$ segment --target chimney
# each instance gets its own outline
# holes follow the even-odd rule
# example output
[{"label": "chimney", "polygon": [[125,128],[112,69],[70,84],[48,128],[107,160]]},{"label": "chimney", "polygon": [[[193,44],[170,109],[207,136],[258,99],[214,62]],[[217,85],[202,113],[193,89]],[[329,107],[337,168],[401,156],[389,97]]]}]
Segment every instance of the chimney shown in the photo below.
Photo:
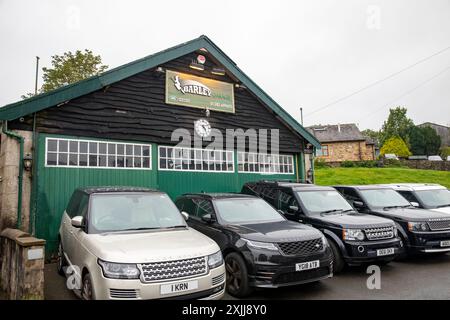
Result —
[{"label": "chimney", "polygon": [[337,129],[338,127],[338,132],[341,132],[341,128],[339,123],[338,122]]}]

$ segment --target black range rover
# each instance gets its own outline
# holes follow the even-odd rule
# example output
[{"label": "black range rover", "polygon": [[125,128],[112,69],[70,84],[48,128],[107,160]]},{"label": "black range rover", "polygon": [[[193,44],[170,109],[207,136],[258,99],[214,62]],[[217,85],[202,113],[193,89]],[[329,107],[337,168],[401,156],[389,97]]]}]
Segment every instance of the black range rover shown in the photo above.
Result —
[{"label": "black range rover", "polygon": [[346,264],[351,265],[360,265],[364,263],[386,263],[393,260],[402,249],[400,240],[397,236],[397,230],[392,220],[359,213],[334,188],[307,184],[277,181],[260,181],[245,184],[241,193],[251,194],[259,196],[284,213],[285,217],[290,220],[308,224],[322,231],[327,237],[334,256],[334,273],[342,270]]},{"label": "black range rover", "polygon": [[241,297],[248,295],[254,287],[267,288],[273,288],[310,282],[318,281],[332,276],[332,255],[327,240],[320,231],[309,226],[303,225],[286,220],[278,211],[261,199],[253,196],[238,194],[205,194],[187,194],[180,197],[176,200],[176,205],[180,210],[189,214],[188,225],[208,236],[217,242],[222,251],[225,260],[227,283],[227,291],[234,296]]},{"label": "black range rover", "polygon": [[389,218],[395,221],[399,235],[406,249],[405,254],[424,253],[445,253],[450,251],[450,218],[448,214],[417,208],[413,206],[402,196],[390,187],[379,185],[366,185],[364,186],[336,186],[335,188],[342,194],[361,212],[383,217]]}]

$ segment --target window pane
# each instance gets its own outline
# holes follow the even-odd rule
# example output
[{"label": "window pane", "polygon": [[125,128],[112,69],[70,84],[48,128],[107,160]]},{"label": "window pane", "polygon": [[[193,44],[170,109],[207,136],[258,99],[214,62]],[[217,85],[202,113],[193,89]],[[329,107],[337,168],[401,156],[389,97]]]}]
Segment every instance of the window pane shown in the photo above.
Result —
[{"label": "window pane", "polygon": [[116,156],[113,155],[109,155],[108,158],[108,167],[114,167],[116,166],[115,162],[116,160]]},{"label": "window pane", "polygon": [[57,150],[57,140],[51,139],[49,139],[47,143],[48,143],[47,146],[48,147],[47,151],[52,151],[56,152]]},{"label": "window pane", "polygon": [[119,155],[123,155],[124,153],[124,145],[122,144],[118,144],[117,147],[117,154]]},{"label": "window pane", "polygon": [[70,141],[69,148],[70,152],[75,153],[79,152],[78,151],[78,141]]},{"label": "window pane", "polygon": [[87,153],[88,147],[88,143],[86,142],[81,142],[80,140],[80,153]]},{"label": "window pane", "polygon": [[122,168],[126,165],[124,165],[125,163],[124,156],[117,156],[117,167],[120,167]]},{"label": "window pane", "polygon": [[[166,169],[167,167],[167,159],[163,158],[160,158],[159,160],[159,164],[161,169]],[[146,164],[145,161],[145,157],[144,160],[144,167],[146,167],[145,164]]]},{"label": "window pane", "polygon": [[146,168],[150,168],[150,157],[143,157],[143,167]]},{"label": "window pane", "polygon": [[89,155],[89,166],[95,166],[93,167],[97,166],[97,155]]},{"label": "window pane", "polygon": [[59,152],[67,152],[68,150],[68,142],[65,140],[59,140]]},{"label": "window pane", "polygon": [[129,168],[133,167],[133,157],[131,157],[127,156],[126,159],[126,167],[130,167]]},{"label": "window pane", "polygon": [[99,155],[99,161],[98,165],[102,167],[105,167],[106,165],[106,155]]},{"label": "window pane", "polygon": [[148,146],[143,146],[142,148],[142,152],[143,156],[150,156],[150,147]]},{"label": "window pane", "polygon": [[[166,148],[164,147],[162,147],[159,149],[160,157],[166,157],[167,151],[166,153]],[[143,154],[146,155],[145,152],[146,154],[145,148],[147,147],[144,147],[144,151]]]},{"label": "window pane", "polygon": [[108,154],[110,154],[114,155],[116,152],[116,145],[114,144],[110,144],[112,143],[108,144]]},{"label": "window pane", "polygon": [[95,142],[89,142],[89,153],[93,154],[97,154],[97,143]]},{"label": "window pane", "polygon": [[87,154],[80,154],[79,157],[79,166],[87,166],[88,162],[87,164]]},{"label": "window pane", "polygon": [[107,144],[105,143],[99,143],[99,153],[102,154],[106,154]]},{"label": "window pane", "polygon": [[48,153],[47,156],[47,165],[57,165],[57,154],[55,153]]},{"label": "window pane", "polygon": [[78,154],[71,153],[70,155],[69,153],[69,165],[73,166],[77,166],[78,164]]},{"label": "window pane", "polygon": [[142,150],[141,146],[134,146],[134,155],[137,156],[135,155],[140,156],[141,154],[141,148]]},{"label": "window pane", "polygon": [[136,157],[135,155],[134,160],[134,166],[135,168],[139,168],[141,167],[142,159],[141,157]]},{"label": "window pane", "polygon": [[59,153],[58,156],[58,165],[67,165],[68,163],[68,153]]},{"label": "window pane", "polygon": [[126,155],[133,155],[133,146],[128,144],[126,146]]}]

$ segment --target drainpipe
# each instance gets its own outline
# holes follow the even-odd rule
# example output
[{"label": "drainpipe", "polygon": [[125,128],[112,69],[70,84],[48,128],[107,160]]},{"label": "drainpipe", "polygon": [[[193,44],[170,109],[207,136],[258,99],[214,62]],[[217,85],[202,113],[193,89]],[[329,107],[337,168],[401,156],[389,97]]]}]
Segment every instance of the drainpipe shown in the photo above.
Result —
[{"label": "drainpipe", "polygon": [[22,210],[22,196],[23,174],[23,168],[24,146],[24,138],[18,134],[7,129],[7,122],[5,119],[2,126],[2,132],[9,137],[14,139],[18,141],[20,149],[19,162],[18,167],[19,165],[18,186],[18,192],[17,215],[17,219],[16,228],[19,229],[21,228]]}]

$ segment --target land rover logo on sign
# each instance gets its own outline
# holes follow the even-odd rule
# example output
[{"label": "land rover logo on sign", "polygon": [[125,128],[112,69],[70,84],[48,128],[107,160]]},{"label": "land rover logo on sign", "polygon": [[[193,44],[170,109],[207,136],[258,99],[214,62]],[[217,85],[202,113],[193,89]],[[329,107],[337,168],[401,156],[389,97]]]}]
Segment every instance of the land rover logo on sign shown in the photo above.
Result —
[{"label": "land rover logo on sign", "polygon": [[175,105],[206,109],[215,111],[228,112],[234,113],[234,97],[233,84],[183,73],[167,70],[166,71],[166,96],[165,100],[166,104],[171,104]]}]

